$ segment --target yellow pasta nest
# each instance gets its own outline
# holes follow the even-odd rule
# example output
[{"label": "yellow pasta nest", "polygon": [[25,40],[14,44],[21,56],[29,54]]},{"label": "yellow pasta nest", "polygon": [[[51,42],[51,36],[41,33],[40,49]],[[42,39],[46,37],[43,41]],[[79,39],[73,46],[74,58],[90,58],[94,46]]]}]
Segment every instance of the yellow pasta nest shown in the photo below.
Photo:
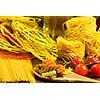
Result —
[{"label": "yellow pasta nest", "polygon": [[95,37],[90,40],[92,41],[86,41],[85,44],[86,48],[86,52],[89,56],[91,54],[95,54],[99,56],[100,56],[100,32],[96,32],[92,33],[96,35],[93,36]]},{"label": "yellow pasta nest", "polygon": [[[96,18],[87,16],[82,16],[80,17],[73,18],[65,22],[63,26],[66,25],[65,35],[64,39],[65,38],[67,43],[65,44],[69,43],[70,44],[68,45],[73,44],[70,50],[71,53],[72,51],[72,53],[69,54],[71,55],[77,55],[79,56],[80,54],[81,58],[83,54],[81,53],[84,52],[84,56],[85,55],[85,51],[87,55],[94,54],[98,55],[99,57],[100,55],[100,32],[96,31]],[[85,47],[83,48],[86,48],[82,50],[81,46],[82,47],[81,45],[80,47],[81,49],[76,48],[75,46],[79,46],[77,45],[81,43],[78,42],[80,41],[85,44]],[[68,47],[70,46],[66,45],[66,50],[64,50],[68,52]],[[64,41],[60,44],[62,45],[63,42],[64,45]],[[76,40],[80,40],[78,41],[76,43]],[[73,47],[74,49],[75,47],[74,52],[73,51]]]},{"label": "yellow pasta nest", "polygon": [[62,58],[63,57],[68,59],[69,61],[73,56],[77,56],[76,55],[81,57],[82,59],[84,57],[85,53],[85,44],[80,41],[76,40],[72,41],[67,40],[61,37],[58,37],[57,40],[57,46],[58,52],[58,56]]},{"label": "yellow pasta nest", "polygon": [[74,40],[72,39],[77,40],[84,40],[82,39],[87,38],[91,39],[93,36],[94,35],[90,33],[97,31],[96,30],[96,18],[88,16],[82,16],[80,17],[76,17],[69,20],[64,23],[66,26],[67,30],[65,30],[65,34],[67,39],[72,40],[70,39]]}]

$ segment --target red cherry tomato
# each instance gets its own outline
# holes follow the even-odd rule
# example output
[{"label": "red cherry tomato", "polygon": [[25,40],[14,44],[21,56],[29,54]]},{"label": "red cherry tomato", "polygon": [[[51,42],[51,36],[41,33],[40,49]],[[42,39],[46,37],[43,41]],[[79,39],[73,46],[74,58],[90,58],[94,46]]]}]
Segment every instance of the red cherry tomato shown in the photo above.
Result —
[{"label": "red cherry tomato", "polygon": [[96,58],[90,55],[91,56],[87,56],[86,61],[86,62],[90,63],[91,62],[96,62]]},{"label": "red cherry tomato", "polygon": [[88,72],[88,70],[87,66],[86,66],[82,63],[78,64],[75,68],[75,73],[79,74],[83,76],[86,76]]},{"label": "red cherry tomato", "polygon": [[81,61],[80,57],[76,56],[75,55],[72,59],[72,66],[74,67],[80,63],[81,63]]},{"label": "red cherry tomato", "polygon": [[100,63],[100,56],[97,56],[97,63],[99,61]]},{"label": "red cherry tomato", "polygon": [[91,66],[91,72],[93,76],[100,77],[100,63],[96,64],[95,64]]}]

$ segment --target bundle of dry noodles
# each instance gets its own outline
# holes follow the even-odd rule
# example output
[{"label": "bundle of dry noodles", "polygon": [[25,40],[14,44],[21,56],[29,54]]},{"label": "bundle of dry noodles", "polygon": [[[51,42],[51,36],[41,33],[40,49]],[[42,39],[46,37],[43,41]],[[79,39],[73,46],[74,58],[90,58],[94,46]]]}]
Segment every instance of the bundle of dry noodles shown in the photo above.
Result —
[{"label": "bundle of dry noodles", "polygon": [[[64,57],[68,59],[69,59],[74,56],[80,56],[82,59],[85,55],[85,53],[88,55],[92,54],[90,53],[100,56],[100,32],[97,32],[96,29],[96,18],[88,16],[79,16],[81,17],[76,17],[69,20],[65,22],[64,21],[63,28],[65,33],[64,38],[65,39],[61,38],[58,38],[57,40],[57,44],[58,52],[59,56]],[[65,28],[66,26],[66,30]]]},{"label": "bundle of dry noodles", "polygon": [[[85,39],[83,38],[90,39],[95,35],[92,33],[96,31],[96,18],[92,17],[84,16],[80,16],[82,17],[76,17],[69,20],[64,23],[64,25],[66,25],[67,30],[65,30],[65,36],[67,40],[72,40],[70,39],[75,40],[79,40],[83,41]],[[64,27],[63,28],[64,30]]]},{"label": "bundle of dry noodles", "polygon": [[3,57],[0,57],[0,82],[7,83],[8,82],[12,83],[17,82],[27,82],[32,83],[36,82],[34,76],[32,72],[32,68],[33,70],[31,60],[25,59],[15,59]]},{"label": "bundle of dry noodles", "polygon": [[100,55],[100,32],[94,32],[93,35],[94,33],[94,37],[90,40],[92,41],[85,41],[85,45],[86,47],[85,46],[86,50],[87,55],[94,54],[98,55],[99,57]]},{"label": "bundle of dry noodles", "polygon": [[38,25],[35,18],[26,17],[20,16],[0,16],[0,65],[1,63],[0,70],[0,82],[35,82],[35,79],[33,74],[32,73],[32,68],[31,59],[35,57],[34,56],[41,60],[46,59],[44,58],[49,58],[55,60],[56,60],[57,56],[56,42],[49,36],[49,34],[43,32],[41,28]]},{"label": "bundle of dry noodles", "polygon": [[69,62],[72,57],[77,55],[81,57],[79,58],[83,58],[85,54],[85,44],[78,40],[70,41],[72,40],[67,40],[61,37],[58,37],[57,40],[57,45],[58,55],[60,58],[64,58],[63,57],[67,59]]}]

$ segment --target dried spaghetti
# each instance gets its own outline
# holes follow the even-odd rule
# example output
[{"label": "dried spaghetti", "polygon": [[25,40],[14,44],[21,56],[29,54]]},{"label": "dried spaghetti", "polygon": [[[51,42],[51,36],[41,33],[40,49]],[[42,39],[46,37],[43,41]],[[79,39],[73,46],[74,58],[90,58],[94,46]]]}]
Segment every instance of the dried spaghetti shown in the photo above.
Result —
[{"label": "dried spaghetti", "polygon": [[0,58],[0,82],[6,83],[9,82],[13,83],[16,82],[28,82],[32,83],[30,82],[34,83],[35,81],[34,75],[32,73],[32,65],[31,60],[24,60],[16,59],[18,60],[9,58],[1,57]]}]

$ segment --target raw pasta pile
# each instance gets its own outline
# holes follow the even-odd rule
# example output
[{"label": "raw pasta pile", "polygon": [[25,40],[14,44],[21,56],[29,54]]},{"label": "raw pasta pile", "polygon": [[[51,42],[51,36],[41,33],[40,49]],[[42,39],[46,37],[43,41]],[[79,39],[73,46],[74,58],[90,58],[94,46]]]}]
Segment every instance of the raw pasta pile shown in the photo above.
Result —
[{"label": "raw pasta pile", "polygon": [[49,36],[49,34],[43,32],[43,31],[38,25],[36,21],[38,19],[34,18],[19,16],[0,16],[0,82],[35,82],[35,80],[34,76],[32,72],[33,68],[32,67],[31,58],[35,56],[36,57],[41,60],[47,58],[51,59],[56,60],[57,56],[56,42]]},{"label": "raw pasta pile", "polygon": [[6,41],[4,48],[2,45],[4,42],[1,42],[1,46],[0,49],[9,50],[7,51],[14,52],[29,52],[31,53],[36,57],[41,60],[42,60],[47,58],[55,60],[57,59],[57,55],[56,42],[50,37],[48,33],[43,32],[43,30],[42,29],[38,27],[37,23],[36,23],[34,18],[22,17],[15,17],[12,16],[8,17],[0,17],[1,25],[0,23],[1,38],[3,35],[2,41]]},{"label": "raw pasta pile", "polygon": [[[85,55],[85,54],[89,55],[91,54],[95,54],[99,56],[100,56],[100,32],[96,31],[96,18],[88,16],[79,16],[81,17],[76,17],[69,20],[65,22],[64,21],[63,28],[65,33],[64,38],[59,38],[58,36],[57,43],[58,52],[59,56],[60,56],[64,57],[68,59],[72,58],[74,56],[80,56],[82,59]],[[66,31],[64,27],[64,26],[66,26]]]},{"label": "raw pasta pile", "polygon": [[[57,60],[57,57],[64,59],[67,59],[67,61],[70,61],[73,56],[78,56],[82,59],[85,55],[86,54],[88,55],[92,53],[97,55],[100,56],[100,32],[98,31],[96,31],[96,18],[92,17],[85,16],[75,17],[68,20],[62,25],[65,34],[59,36],[58,35],[59,33],[54,36],[58,36],[57,38],[57,40],[55,42],[53,39],[48,32],[47,32],[39,27],[36,21],[36,20],[40,20],[39,19],[27,17],[19,16],[0,16],[0,51],[3,50],[17,55],[20,54],[25,54],[32,55],[39,59],[39,60],[43,61],[46,59],[52,60],[55,61]],[[29,59],[25,60],[27,59],[21,60],[23,59],[12,59],[5,57],[1,57],[0,60],[0,65],[1,63],[0,70],[0,82],[19,82],[23,81],[30,82],[35,82],[34,76],[32,74],[32,67],[31,60]]]},{"label": "raw pasta pile", "polygon": [[16,40],[20,43],[21,48],[26,51],[30,52],[36,57],[41,60],[46,59],[46,58],[56,60],[57,56],[56,52],[57,52],[56,46],[56,42],[48,35],[50,34],[45,33],[40,29],[36,27],[32,28],[31,27],[19,22],[15,21],[11,23],[11,25],[15,32],[15,36]]},{"label": "raw pasta pile", "polygon": [[62,57],[67,58],[68,61],[70,61],[72,57],[78,55],[82,58],[84,57],[85,53],[85,44],[78,40],[72,41],[74,40],[67,40],[61,37],[58,37],[57,40],[57,45],[58,55],[60,58],[64,58]]},{"label": "raw pasta pile", "polygon": [[91,39],[94,35],[93,33],[96,32],[96,18],[92,17],[84,16],[83,17],[79,17],[73,18],[69,20],[64,23],[66,26],[67,30],[65,32],[66,35],[64,36],[69,40],[79,40],[83,41],[85,39],[83,38],[87,39]]},{"label": "raw pasta pile", "polygon": [[32,65],[31,60],[24,60],[16,59],[18,60],[9,58],[1,57],[0,58],[0,82],[7,83],[8,82],[12,83],[17,82],[27,82],[32,83],[36,82],[34,76],[32,72]]},{"label": "raw pasta pile", "polygon": [[100,32],[94,32],[93,35],[94,33],[94,37],[90,40],[92,41],[85,41],[86,51],[87,55],[93,54],[97,54],[95,55],[100,56]]}]

